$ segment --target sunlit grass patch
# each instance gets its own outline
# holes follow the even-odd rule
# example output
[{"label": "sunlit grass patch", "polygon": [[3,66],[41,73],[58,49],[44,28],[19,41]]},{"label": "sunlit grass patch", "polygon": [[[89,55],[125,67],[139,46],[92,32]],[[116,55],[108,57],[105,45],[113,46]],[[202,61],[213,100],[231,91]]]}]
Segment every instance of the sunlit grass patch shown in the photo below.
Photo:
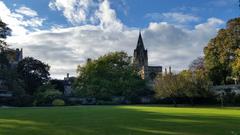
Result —
[{"label": "sunlit grass patch", "polygon": [[78,135],[154,135],[204,135],[236,135],[240,134],[240,112],[239,108],[193,108],[187,107],[183,108],[148,106],[79,106],[77,107],[70,107],[22,108],[14,108],[0,109],[0,135]]}]

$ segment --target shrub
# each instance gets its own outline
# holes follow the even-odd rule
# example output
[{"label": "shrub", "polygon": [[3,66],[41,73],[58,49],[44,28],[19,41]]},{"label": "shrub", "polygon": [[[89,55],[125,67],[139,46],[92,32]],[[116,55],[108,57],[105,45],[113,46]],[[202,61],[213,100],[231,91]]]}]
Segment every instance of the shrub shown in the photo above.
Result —
[{"label": "shrub", "polygon": [[55,106],[64,106],[65,105],[65,101],[61,99],[55,99],[52,101],[52,105]]},{"label": "shrub", "polygon": [[53,100],[55,99],[59,99],[62,95],[62,93],[56,89],[55,89],[53,85],[49,84],[45,84],[45,85],[40,86],[35,94],[35,105],[40,106],[46,106],[51,105]]}]

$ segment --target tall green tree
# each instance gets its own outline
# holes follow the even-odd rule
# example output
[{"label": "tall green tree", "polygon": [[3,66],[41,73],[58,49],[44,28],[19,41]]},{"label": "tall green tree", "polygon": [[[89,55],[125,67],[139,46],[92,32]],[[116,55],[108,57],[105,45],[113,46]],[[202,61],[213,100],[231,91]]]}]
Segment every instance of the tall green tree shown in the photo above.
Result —
[{"label": "tall green tree", "polygon": [[227,82],[227,77],[231,77],[233,72],[233,68],[232,67],[233,63],[237,60],[238,56],[236,55],[236,51],[239,47],[240,36],[240,18],[237,18],[229,21],[226,29],[222,29],[220,30],[215,38],[211,39],[207,46],[204,49],[205,58],[204,60],[206,69],[208,72],[209,77],[213,82],[216,85],[222,84],[226,84]]},{"label": "tall green tree", "polygon": [[79,74],[75,83],[75,87],[79,94],[84,97],[93,97],[100,100],[111,100],[113,96],[122,96],[131,101],[137,100],[140,96],[145,94],[145,81],[140,78],[136,72],[135,72],[131,63],[131,58],[124,52],[113,52],[100,57],[95,60],[89,61],[83,66],[79,66],[77,70]]},{"label": "tall green tree", "polygon": [[7,28],[7,24],[5,23],[0,19],[0,48],[1,50],[6,47],[7,47],[7,43],[3,40],[7,38],[7,36],[11,35],[11,30],[8,26]]},{"label": "tall green tree", "polygon": [[199,98],[206,98],[210,96],[212,96],[212,94],[210,90],[211,83],[207,77],[207,76],[204,71],[205,70],[198,70],[200,69],[193,71],[189,70],[185,70],[179,73],[178,75],[181,76],[183,85],[183,90],[182,92],[184,93],[185,97],[187,97],[190,101],[193,106],[194,103],[194,99]]},{"label": "tall green tree", "polygon": [[212,93],[209,93],[209,86],[210,88],[212,84],[210,80],[209,81],[208,73],[206,69],[206,67],[204,61],[204,57],[198,57],[198,58],[192,61],[190,65],[188,70],[185,70],[179,73],[179,75],[183,75],[192,85],[192,90],[190,89],[189,93],[194,92],[191,94],[196,96],[194,97],[206,97],[210,95]]},{"label": "tall green tree", "polygon": [[27,94],[33,95],[34,93],[40,86],[49,81],[49,80],[50,73],[49,72],[50,66],[38,60],[31,57],[27,57],[18,63],[17,68],[17,72],[22,80],[24,81],[25,86],[25,90]]},{"label": "tall green tree", "polygon": [[7,46],[7,44],[4,40],[8,37],[7,36],[11,35],[11,30],[8,26],[7,28],[7,24],[5,23],[0,19],[0,69],[7,68],[9,66],[9,62],[7,58],[7,56],[4,50]]},{"label": "tall green tree", "polygon": [[170,98],[172,101],[175,107],[177,106],[177,98],[186,96],[184,94],[184,82],[185,82],[184,78],[181,77],[183,76],[179,76],[175,74],[167,74],[163,76],[159,76],[156,80],[155,85],[155,93],[156,98],[160,98],[161,99],[166,98]]}]

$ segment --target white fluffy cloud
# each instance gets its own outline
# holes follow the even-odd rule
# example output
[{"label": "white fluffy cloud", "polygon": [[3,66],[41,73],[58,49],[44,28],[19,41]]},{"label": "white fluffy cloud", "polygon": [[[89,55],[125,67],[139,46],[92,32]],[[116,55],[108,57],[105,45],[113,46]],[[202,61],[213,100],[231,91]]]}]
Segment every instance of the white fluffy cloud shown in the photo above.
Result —
[{"label": "white fluffy cloud", "polygon": [[[36,32],[32,32],[26,35],[21,35],[10,37],[7,41],[14,47],[19,47],[24,48],[24,56],[30,56],[35,57],[47,63],[51,66],[51,71],[52,77],[62,78],[67,72],[75,76],[77,65],[82,64],[86,61],[87,58],[95,58],[111,51],[125,51],[130,55],[132,55],[137,42],[138,34],[138,30],[135,28],[131,28],[127,27],[117,18],[115,10],[112,9],[108,0],[103,0],[97,6],[94,15],[98,19],[99,23],[97,24],[88,24],[66,28],[56,27],[48,30],[44,30]],[[224,23],[222,20],[215,18],[210,18],[203,23],[199,24],[192,28],[184,28],[165,22],[151,22],[148,27],[142,30],[145,46],[148,50],[149,54],[149,64],[152,65],[172,66],[175,71],[182,69],[187,67],[191,61],[197,57],[202,55],[203,48],[207,43],[216,33],[220,26]],[[60,2],[60,0],[55,0],[54,2]],[[71,11],[75,13],[75,10]],[[12,12],[10,15],[14,15]]]},{"label": "white fluffy cloud", "polygon": [[52,0],[51,2],[50,0],[49,7],[53,10],[62,11],[65,18],[66,16],[67,20],[73,24],[84,24],[90,21],[91,22],[95,22],[95,19],[91,16],[90,18],[89,16],[90,14],[94,14],[90,12],[90,9],[96,6],[97,2],[96,4],[93,0]]},{"label": "white fluffy cloud", "polygon": [[28,16],[33,17],[38,16],[37,12],[27,7],[23,6],[21,7],[20,8],[15,10],[17,13]]},{"label": "white fluffy cloud", "polygon": [[42,26],[43,22],[45,19],[38,17],[38,16],[37,12],[27,7],[21,7],[17,9],[14,10],[16,11],[12,11],[2,2],[4,1],[0,1],[0,10],[1,12],[0,17],[3,21],[7,23],[9,27],[13,30],[12,34],[15,35],[24,35],[28,33],[37,29],[38,29],[38,27]]},{"label": "white fluffy cloud", "polygon": [[49,4],[50,9],[55,10],[62,11],[65,18],[74,25],[91,24],[99,25],[102,29],[115,30],[121,30],[123,27],[123,25],[119,19],[117,18],[115,10],[111,9],[110,4],[108,0],[99,1],[93,0],[52,0]]},{"label": "white fluffy cloud", "polygon": [[100,22],[100,26],[104,29],[112,30],[117,31],[122,30],[123,26],[123,25],[119,19],[117,19],[115,10],[114,10],[110,8],[110,4],[108,0],[104,0],[101,4],[100,3],[99,10],[97,10],[96,15]]}]

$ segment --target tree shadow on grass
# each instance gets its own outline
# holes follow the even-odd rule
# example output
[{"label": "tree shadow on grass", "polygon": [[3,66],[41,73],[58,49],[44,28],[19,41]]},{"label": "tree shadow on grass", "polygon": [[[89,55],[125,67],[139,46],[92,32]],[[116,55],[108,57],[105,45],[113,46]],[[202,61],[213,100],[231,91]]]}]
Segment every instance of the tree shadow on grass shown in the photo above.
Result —
[{"label": "tree shadow on grass", "polygon": [[[215,109],[216,113],[211,113],[205,112],[198,112],[198,109],[192,112],[182,112],[177,109],[183,109],[185,108],[173,108],[168,110],[170,111],[165,111],[161,112],[161,109],[159,112],[155,111],[149,111],[147,106],[143,109],[140,107],[119,107],[131,111],[135,111],[135,117],[141,117],[137,120],[139,124],[134,125],[129,122],[128,126],[122,127],[128,130],[136,131],[140,133],[155,134],[166,135],[170,134],[177,135],[240,135],[240,112],[236,115],[227,115],[221,112],[226,110]],[[176,111],[177,110],[176,114],[171,111]],[[153,109],[150,106],[149,109]]]},{"label": "tree shadow on grass", "polygon": [[[170,108],[146,107],[138,106],[140,107],[108,106],[85,106],[83,107],[73,107],[51,108],[34,108],[7,110],[0,110],[0,135],[240,135],[240,112],[236,111],[231,116],[231,111],[226,112],[219,110],[215,110],[209,113],[204,110],[198,109],[189,110],[184,108]],[[207,108],[206,111],[210,111]]]}]

